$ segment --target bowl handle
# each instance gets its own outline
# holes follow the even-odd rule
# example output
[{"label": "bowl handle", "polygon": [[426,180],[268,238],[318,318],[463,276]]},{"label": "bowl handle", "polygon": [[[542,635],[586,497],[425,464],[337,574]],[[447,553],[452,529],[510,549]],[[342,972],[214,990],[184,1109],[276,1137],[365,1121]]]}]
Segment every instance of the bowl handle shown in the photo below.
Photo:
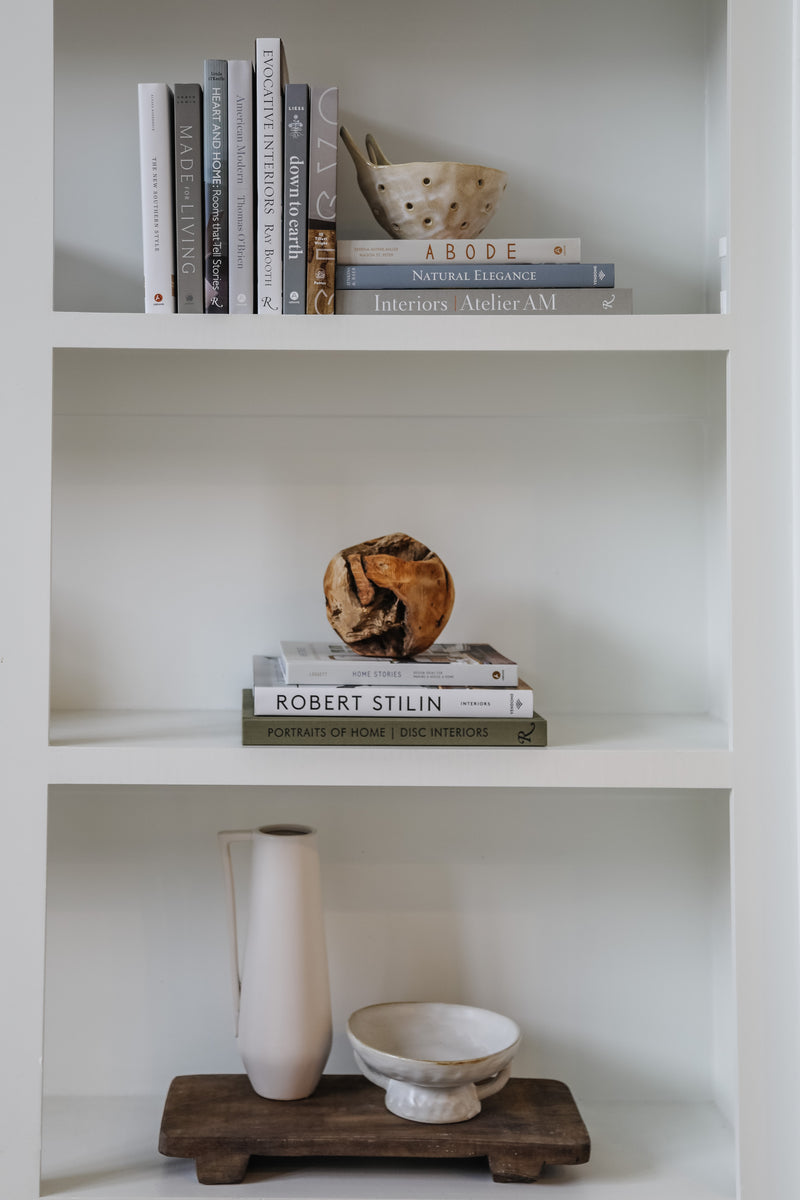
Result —
[{"label": "bowl handle", "polygon": [[364,170],[374,165],[368,161],[345,126],[343,124],[339,130],[341,138],[350,154],[353,161],[356,166],[357,170]]},{"label": "bowl handle", "polygon": [[511,1066],[507,1065],[496,1075],[487,1080],[476,1083],[475,1086],[478,1097],[481,1100],[490,1096],[501,1090],[507,1083],[511,1075]]},{"label": "bowl handle", "polygon": [[368,133],[365,138],[365,142],[369,158],[373,165],[382,166],[392,165],[381,150],[376,140],[372,134]]}]

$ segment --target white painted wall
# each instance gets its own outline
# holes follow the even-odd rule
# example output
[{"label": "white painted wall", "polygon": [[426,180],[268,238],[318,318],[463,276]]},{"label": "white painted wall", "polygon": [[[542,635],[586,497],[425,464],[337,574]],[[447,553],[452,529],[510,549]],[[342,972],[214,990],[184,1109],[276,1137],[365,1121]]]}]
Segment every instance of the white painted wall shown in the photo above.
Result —
[{"label": "white painted wall", "polygon": [[[483,163],[508,171],[510,186],[486,235],[582,236],[585,261],[616,262],[618,286],[633,286],[639,312],[705,311],[707,262],[716,274],[717,222],[706,215],[706,99],[724,84],[715,70],[707,77],[707,43],[718,35],[696,0],[565,0],[542,6],[519,0],[504,3],[502,23],[493,7],[478,0],[461,0],[455,20],[449,6],[406,0],[388,25],[382,7],[368,0],[298,5],[291,0],[276,0],[267,7],[253,0],[225,6],[223,21],[211,0],[149,1],[127,9],[98,0],[60,0],[56,7],[56,309],[142,311],[137,141],[136,83],[140,80],[200,81],[203,57],[250,58],[257,33],[283,37],[292,78],[299,82],[320,80],[340,86],[340,118],[360,144],[371,131],[391,161],[445,160]],[[383,235],[356,187],[354,169],[343,147],[339,181],[339,230],[342,237]],[[92,113],[92,138],[103,145],[103,157],[91,166],[91,186],[76,181],[73,163],[85,161],[87,113]],[[709,287],[711,311],[717,311],[718,283]],[[386,54],[402,69],[386,73]]]},{"label": "white painted wall", "polygon": [[[46,1049],[46,1087],[51,1094],[161,1093],[175,1074],[242,1070],[234,1044],[218,828],[246,828],[281,820],[308,822],[318,828],[335,1028],[329,1071],[355,1070],[343,1027],[350,1012],[363,1004],[404,998],[474,1003],[509,1013],[521,1023],[524,1037],[516,1072],[566,1079],[576,1095],[591,1101],[704,1101],[716,1096],[715,1064],[721,1053],[730,1068],[730,986],[718,1004],[729,932],[718,924],[717,897],[730,886],[718,848],[727,839],[727,796],[717,792],[594,792],[469,789],[298,789],[89,789],[53,788],[50,815]],[[246,923],[248,850],[242,846],[237,861],[242,919]]]},{"label": "white painted wall", "polygon": [[[440,553],[455,579],[457,599],[447,638],[491,642],[519,660],[542,712],[701,712],[724,709],[727,684],[719,646],[726,644],[724,479],[719,471],[725,434],[722,362],[710,356],[545,356],[534,361],[513,357],[311,355],[57,354],[53,523],[53,705],[57,708],[237,708],[254,653],[277,653],[279,639],[328,638],[321,582],[326,563],[342,547],[401,528]],[[330,403],[353,417],[326,415]]]}]

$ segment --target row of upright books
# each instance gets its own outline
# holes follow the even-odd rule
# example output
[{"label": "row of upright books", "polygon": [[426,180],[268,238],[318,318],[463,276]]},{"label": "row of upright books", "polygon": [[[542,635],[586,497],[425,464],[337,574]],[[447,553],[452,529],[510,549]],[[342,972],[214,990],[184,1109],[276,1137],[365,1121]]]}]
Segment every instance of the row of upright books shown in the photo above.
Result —
[{"label": "row of upright books", "polygon": [[364,657],[342,644],[282,641],[279,656],[253,656],[253,687],[243,690],[242,745],[507,746],[530,747],[547,745],[547,721],[535,711],[533,689],[519,677],[517,664],[487,644],[437,643],[413,659],[403,660]]},{"label": "row of upright books", "polygon": [[256,38],[254,60],[205,59],[202,83],[140,83],[138,88],[145,308],[147,313],[268,314],[330,314],[334,311],[338,105],[338,88],[289,82],[283,45],[280,38]]}]

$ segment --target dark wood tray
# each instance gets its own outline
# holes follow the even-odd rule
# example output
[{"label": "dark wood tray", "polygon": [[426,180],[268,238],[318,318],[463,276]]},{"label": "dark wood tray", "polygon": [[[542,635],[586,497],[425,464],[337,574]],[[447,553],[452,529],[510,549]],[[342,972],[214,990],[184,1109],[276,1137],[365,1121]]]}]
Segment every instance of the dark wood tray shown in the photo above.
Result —
[{"label": "dark wood tray", "polygon": [[316,1091],[305,1100],[285,1102],[262,1099],[252,1090],[246,1075],[196,1075],[175,1077],[168,1091],[160,1130],[159,1151],[166,1156],[195,1159],[198,1181],[207,1184],[234,1184],[245,1179],[250,1157],[329,1156],[448,1158],[487,1157],[493,1179],[498,1182],[534,1182],[545,1165],[585,1164],[590,1156],[590,1138],[568,1088],[558,1080],[512,1078],[502,1091],[482,1102],[482,1113],[468,1121],[449,1125],[421,1124],[398,1117],[386,1110],[383,1091],[360,1075],[324,1075]]}]

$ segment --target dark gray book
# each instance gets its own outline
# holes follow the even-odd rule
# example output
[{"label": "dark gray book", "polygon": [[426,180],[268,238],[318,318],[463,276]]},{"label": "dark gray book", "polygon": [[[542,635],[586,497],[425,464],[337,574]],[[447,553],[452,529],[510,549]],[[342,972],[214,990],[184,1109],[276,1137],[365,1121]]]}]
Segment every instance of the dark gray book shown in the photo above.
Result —
[{"label": "dark gray book", "polygon": [[242,709],[242,746],[317,746],[424,747],[542,747],[547,745],[547,721],[536,712],[532,718],[505,718],[379,717],[375,716],[343,719],[332,716],[254,716],[252,689],[244,689]]},{"label": "dark gray book", "polygon": [[308,187],[309,90],[307,85],[287,83],[284,94],[284,194],[283,217],[283,313],[288,314],[306,314],[306,275]]},{"label": "dark gray book", "polygon": [[177,295],[177,312],[202,314],[204,310],[203,199],[203,162],[202,87],[197,83],[174,84],[174,185]]},{"label": "dark gray book", "polygon": [[227,313],[229,309],[228,298],[228,150],[227,59],[206,59],[204,65],[204,134],[205,298],[204,309],[206,313]]},{"label": "dark gray book", "polygon": [[480,316],[503,315],[608,315],[632,313],[632,289],[567,288],[561,289],[484,289],[454,288],[417,291],[401,289],[336,290],[336,314],[355,315],[475,315]]},{"label": "dark gray book", "polygon": [[307,251],[307,277],[306,310],[308,314],[333,315],[335,300],[337,160],[338,154],[338,88],[311,86],[310,92],[309,153]]}]

